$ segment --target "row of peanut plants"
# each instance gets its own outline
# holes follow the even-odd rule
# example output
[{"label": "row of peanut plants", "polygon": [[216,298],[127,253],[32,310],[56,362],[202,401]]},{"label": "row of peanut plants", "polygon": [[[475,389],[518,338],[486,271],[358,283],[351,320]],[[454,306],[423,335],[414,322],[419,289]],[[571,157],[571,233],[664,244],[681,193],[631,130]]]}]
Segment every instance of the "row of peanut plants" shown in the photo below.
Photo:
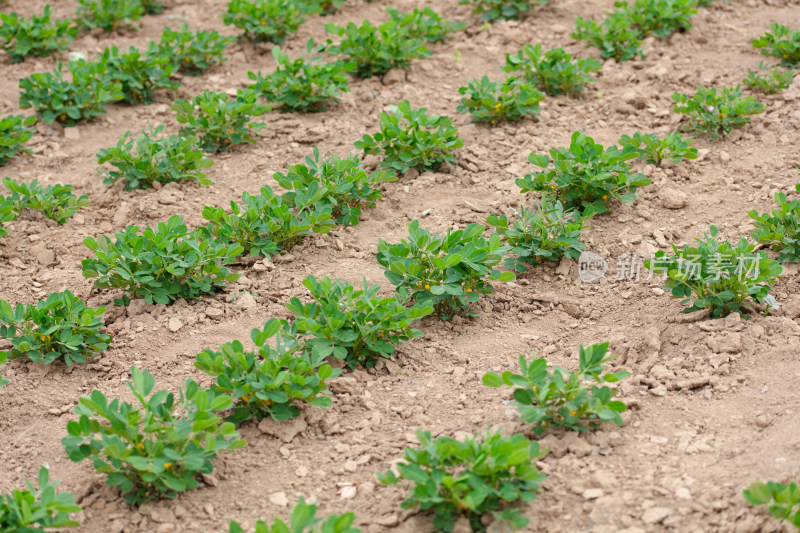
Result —
[{"label": "row of peanut plants", "polygon": [[[390,265],[386,275],[391,280],[400,281],[395,285],[402,286],[399,295],[406,290],[410,290],[412,297],[419,305],[432,304],[428,307],[436,309],[439,315],[446,318],[453,312],[465,311],[471,298],[477,299],[478,294],[485,293],[489,285],[482,280],[479,281],[477,274],[473,272],[464,277],[459,288],[459,283],[443,283],[441,279],[437,279],[436,275],[431,276],[429,272],[425,271],[425,265],[415,265],[413,260],[409,263],[403,260],[414,254],[413,246],[405,242],[400,245],[389,246],[382,242],[383,250],[379,250],[379,261],[382,254],[384,266]],[[442,150],[437,154],[440,160],[436,161],[433,157],[433,150],[419,150],[415,154],[412,146],[411,154],[402,144],[399,150],[393,140],[397,138],[402,140],[403,134],[402,127],[398,127],[398,123],[404,119],[411,121],[410,116],[417,120],[422,116],[424,124],[428,124],[428,117],[423,110],[412,110],[408,104],[401,104],[398,108],[398,112],[393,119],[387,114],[381,117],[382,129],[381,133],[373,136],[367,136],[359,145],[366,151],[384,151],[384,157],[383,166],[401,171],[405,168],[420,168],[415,164],[409,164],[409,162],[420,163],[422,169],[434,168],[444,162],[450,163],[454,158],[450,152],[456,147],[457,141],[451,138],[455,135],[440,135],[448,142],[456,144],[445,144],[444,149],[440,146],[436,146],[436,139],[434,135],[433,147]],[[602,195],[593,201],[587,203],[578,196],[570,198],[560,198],[561,202],[555,202],[551,205],[559,207],[558,217],[564,216],[564,205],[570,200],[570,206],[583,211],[581,215],[586,216],[588,211],[589,216],[595,212],[603,212],[592,205],[600,199],[604,200],[602,207],[606,208],[606,202],[609,201],[608,195]],[[442,270],[451,269],[462,264],[461,258],[457,252],[449,253],[447,247],[443,247],[439,244],[435,244],[433,248],[439,251],[445,250],[441,265],[434,261],[428,266],[433,273],[438,268]],[[466,239],[474,238],[483,233],[483,228],[476,225],[465,230],[455,240],[451,240],[452,234],[448,232],[447,239],[442,239],[438,236],[427,235],[428,240],[432,242],[446,240],[448,245],[452,243],[457,243],[456,248],[460,249],[473,243],[458,242],[462,235],[467,235]],[[570,155],[574,158],[589,146],[591,150],[596,152],[596,146],[591,139],[576,134],[570,148]],[[626,199],[625,195],[632,197],[635,191],[636,184],[628,183],[626,187],[624,182],[617,192],[621,196],[617,199]],[[247,402],[253,401],[254,395],[256,404],[262,403],[268,408],[272,406],[273,399],[260,397],[255,394],[249,396],[246,394],[241,397]],[[499,248],[500,235],[508,235],[500,232],[487,242],[484,240],[483,253],[487,247],[497,252]],[[418,239],[426,232],[412,223],[411,236],[417,238],[417,243],[426,241]],[[328,349],[325,342],[318,343],[312,350],[312,354],[316,350],[318,355]],[[558,258],[557,252],[553,258],[534,253],[528,255],[540,262],[544,259],[553,259]],[[442,513],[437,512],[437,520],[447,520],[447,510],[443,509]],[[282,335],[286,335],[289,326],[285,324],[279,327]],[[550,162],[540,163],[544,161],[540,156],[536,160],[540,166],[546,167]],[[512,522],[519,517],[510,515],[502,518]],[[618,154],[629,150],[626,156],[635,151],[625,148],[616,151]],[[566,215],[574,225],[577,220],[577,216]],[[500,274],[493,270],[491,274],[498,276],[494,279],[503,281]],[[620,167],[621,161],[628,160],[623,157],[619,160],[611,163]],[[512,259],[512,264],[516,265],[525,262],[518,259]],[[631,174],[617,167],[617,174]],[[335,354],[334,343],[330,343],[330,353]],[[539,215],[553,211],[538,209]],[[436,125],[439,117],[437,117],[429,122]],[[473,256],[468,255],[469,260],[462,263],[471,263]],[[497,379],[487,378],[491,383],[496,383]],[[602,156],[606,155],[601,146],[599,150]],[[259,247],[256,253],[263,253],[263,249]],[[448,123],[444,129],[453,127]],[[493,254],[501,257],[503,253]],[[542,207],[546,200],[542,198]],[[481,248],[481,246],[473,246],[473,248]],[[423,434],[419,437],[424,441]],[[431,160],[425,162],[426,157]],[[297,338],[293,334],[290,338]],[[236,352],[235,345],[232,351]],[[530,182],[529,177],[524,178]],[[316,153],[314,159],[318,159]],[[531,188],[528,190],[540,190]],[[487,438],[487,442],[493,439]],[[499,220],[500,216],[494,219]],[[522,185],[523,189],[527,185]],[[251,248],[251,253],[255,250]],[[428,440],[430,445],[430,436]],[[388,125],[388,129],[384,127]]]}]

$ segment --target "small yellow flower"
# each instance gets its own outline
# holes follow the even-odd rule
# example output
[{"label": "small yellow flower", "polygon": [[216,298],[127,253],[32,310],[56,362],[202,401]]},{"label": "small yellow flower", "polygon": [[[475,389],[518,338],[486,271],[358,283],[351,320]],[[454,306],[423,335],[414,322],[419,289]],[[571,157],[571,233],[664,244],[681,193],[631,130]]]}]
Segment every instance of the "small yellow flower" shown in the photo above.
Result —
[{"label": "small yellow flower", "polygon": [[266,21],[261,21],[260,23],[262,26],[266,24]]},{"label": "small yellow flower", "polygon": [[144,446],[142,442],[136,444],[136,448],[139,450],[143,450]]},{"label": "small yellow flower", "polygon": [[169,462],[167,462],[166,464],[165,462],[164,468],[168,470],[169,469],[172,467],[173,463]]},{"label": "small yellow flower", "polygon": [[577,415],[576,414],[576,411],[570,411],[570,415],[573,416]]},{"label": "small yellow flower", "polygon": [[603,200],[608,200],[608,195],[603,195]]},{"label": "small yellow flower", "polygon": [[467,293],[472,292],[472,289],[471,288],[467,288],[466,291]]},{"label": "small yellow flower", "polygon": [[426,284],[425,287],[426,290],[429,290],[430,289],[430,285],[428,284]]}]

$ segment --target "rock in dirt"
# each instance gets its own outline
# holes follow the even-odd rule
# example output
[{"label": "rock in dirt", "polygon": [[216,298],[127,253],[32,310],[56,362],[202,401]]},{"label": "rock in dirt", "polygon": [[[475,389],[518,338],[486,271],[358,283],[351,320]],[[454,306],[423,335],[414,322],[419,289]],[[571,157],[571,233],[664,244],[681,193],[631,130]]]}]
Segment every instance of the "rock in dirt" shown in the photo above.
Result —
[{"label": "rock in dirt", "polygon": [[80,139],[80,132],[78,128],[74,126],[70,127],[64,129],[64,138],[67,140],[76,141]]},{"label": "rock in dirt", "polygon": [[216,307],[208,307],[205,311],[206,316],[213,319],[219,319],[223,316],[224,312],[222,308]]},{"label": "rock in dirt", "polygon": [[43,266],[47,266],[51,265],[55,263],[55,254],[52,250],[48,249],[44,242],[39,242],[30,248],[31,253],[36,259],[39,264]]},{"label": "rock in dirt", "polygon": [[258,305],[254,298],[250,293],[244,292],[239,294],[236,299],[235,303],[237,307],[247,310],[256,308]]},{"label": "rock in dirt", "polygon": [[681,191],[667,187],[661,189],[658,194],[664,208],[671,209],[679,209],[684,207],[687,205],[688,199],[687,195],[682,191]]},{"label": "rock in dirt", "polygon": [[670,509],[661,507],[652,507],[644,512],[641,518],[644,523],[648,525],[652,525],[657,524],[661,522],[670,515],[671,512]]},{"label": "rock in dirt", "polygon": [[177,333],[184,325],[181,320],[176,317],[171,317],[168,322],[167,326],[170,332]]},{"label": "rock in dirt", "polygon": [[258,426],[258,429],[263,433],[280,439],[286,443],[292,442],[295,437],[306,429],[308,425],[305,419],[299,417],[286,421],[277,422],[271,418],[264,418]]},{"label": "rock in dirt", "polygon": [[460,517],[456,522],[452,530],[452,533],[472,533],[472,528],[468,519],[464,517]]},{"label": "rock in dirt", "polygon": [[742,336],[740,333],[730,332],[723,332],[707,339],[707,345],[716,353],[739,353],[742,349]]},{"label": "rock in dirt", "polygon": [[603,496],[604,494],[603,490],[598,488],[586,489],[588,490],[583,491],[582,495],[584,499],[588,501],[597,499]]},{"label": "rock in dirt", "polygon": [[285,507],[289,506],[289,500],[285,492],[281,491],[276,493],[270,494],[268,497],[269,502],[276,506]]}]

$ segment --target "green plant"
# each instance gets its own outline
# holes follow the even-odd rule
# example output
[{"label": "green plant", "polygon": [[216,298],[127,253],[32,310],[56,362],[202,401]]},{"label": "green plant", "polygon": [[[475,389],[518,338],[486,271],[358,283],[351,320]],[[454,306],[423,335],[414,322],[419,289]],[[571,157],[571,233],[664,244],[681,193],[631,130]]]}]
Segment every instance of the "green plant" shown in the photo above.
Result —
[{"label": "green plant", "polygon": [[324,16],[327,15],[333,14],[340,10],[347,0],[303,0],[299,3],[307,14],[314,14],[318,13]]},{"label": "green plant", "polygon": [[[360,529],[352,527],[355,517],[352,513],[346,513],[342,515],[332,514],[327,519],[317,518],[316,513],[317,506],[313,504],[306,504],[302,497],[292,510],[289,525],[279,519],[274,519],[272,526],[268,526],[265,522],[261,521],[256,522],[255,533],[361,533]],[[231,521],[229,528],[229,533],[245,533],[239,523]]]},{"label": "green plant", "polygon": [[36,117],[27,117],[20,115],[10,115],[0,120],[0,166],[4,165],[14,157],[17,153],[30,153],[30,151],[24,148],[23,144],[29,141],[35,132],[35,129],[28,128],[36,123]]},{"label": "green plant", "polygon": [[[796,200],[788,201],[785,192],[776,192],[775,198],[778,208],[769,213],[760,214],[755,210],[751,210],[748,215],[753,221],[754,229],[751,235],[756,242],[763,244],[779,252],[778,261],[783,262],[800,262],[800,201]],[[796,185],[796,190],[800,193],[800,185]]]},{"label": "green plant", "polygon": [[61,440],[67,454],[74,463],[90,459],[98,473],[107,474],[107,484],[112,487],[119,487],[128,503],[134,505],[161,498],[173,498],[183,491],[197,488],[197,475],[211,473],[213,469],[212,461],[220,452],[238,449],[247,444],[239,438],[233,423],[223,422],[217,413],[233,406],[231,398],[200,387],[190,378],[179,392],[177,402],[173,393],[163,390],[153,393],[155,379],[151,373],[132,367],[128,386],[137,400],[135,405],[115,399],[110,402],[100,390],[94,390],[89,397],[81,397],[75,410],[80,420],[67,423],[68,435]]},{"label": "green plant", "polygon": [[348,23],[346,27],[339,27],[330,22],[324,27],[328,33],[340,37],[340,42],[335,45],[329,40],[327,50],[330,54],[341,54],[356,64],[354,73],[358,76],[364,78],[383,75],[391,69],[408,67],[413,59],[420,59],[431,55],[422,38],[413,36],[414,28],[409,26],[401,26],[398,21],[390,20],[376,27],[371,24],[367,19],[359,26],[352,22]]},{"label": "green plant", "polygon": [[128,131],[122,136],[115,147],[100,150],[97,156],[98,164],[109,163],[118,169],[104,173],[104,184],[111,185],[120,179],[124,180],[126,190],[151,188],[155,182],[164,183],[192,181],[204,185],[211,184],[211,180],[207,179],[202,170],[212,166],[213,162],[196,148],[196,138],[174,135],[158,138],[165,126],[160,124],[154,131],[150,125],[148,131],[143,131],[135,141]]},{"label": "green plant", "polygon": [[111,83],[120,83],[124,101],[130,104],[149,104],[153,102],[156,90],[162,89],[177,90],[181,83],[169,79],[174,69],[168,57],[153,57],[149,55],[143,55],[138,49],[131,47],[127,53],[120,53],[117,47],[106,48],[102,55],[98,57],[98,61],[107,65],[106,82]]},{"label": "green plant", "polygon": [[143,12],[146,14],[153,15],[162,13],[164,11],[165,7],[160,1],[156,0],[140,0],[142,4]]},{"label": "green plant", "polygon": [[89,29],[99,28],[108,33],[123,28],[137,29],[131,21],[138,21],[144,13],[144,9],[141,0],[78,0],[77,21],[83,27]]},{"label": "green plant", "polygon": [[419,221],[415,220],[409,224],[409,239],[393,245],[379,239],[377,260],[385,270],[385,275],[403,297],[407,294],[417,303],[425,307],[434,306],[434,314],[446,320],[457,314],[477,316],[469,311],[469,304],[477,302],[481,296],[493,293],[490,281],[510,282],[516,278],[512,272],[501,272],[495,268],[510,248],[501,244],[500,236],[494,233],[488,240],[483,237],[485,226],[470,223],[464,229],[448,230],[445,235],[432,234],[426,229],[419,227]]},{"label": "green plant", "polygon": [[[460,0],[458,5],[473,5],[472,13],[480,15],[482,21],[491,22],[497,20],[518,20],[524,18],[530,9],[532,0]],[[535,0],[539,4],[547,4],[549,0]]]},{"label": "green plant", "polygon": [[685,31],[692,27],[691,18],[696,12],[697,0],[635,0],[631,7],[626,0],[614,2],[617,12],[629,20],[631,25],[641,31],[644,36],[653,35],[661,39],[665,38],[676,31]]},{"label": "green plant", "polygon": [[407,100],[390,107],[390,112],[380,112],[379,119],[381,132],[370,135],[364,135],[362,140],[356,142],[355,147],[362,150],[367,154],[383,154],[382,167],[403,174],[413,167],[419,171],[436,170],[445,162],[449,167],[456,159],[453,151],[463,146],[464,139],[457,136],[458,130],[447,117],[426,113],[427,108],[412,109]]},{"label": "green plant", "polygon": [[324,52],[325,46],[315,46],[313,39],[309,39],[307,46],[307,57],[301,57],[292,61],[278,46],[272,47],[272,53],[278,64],[274,73],[266,77],[262,77],[261,73],[248,72],[250,79],[254,80],[253,89],[268,101],[279,104],[277,108],[285,112],[294,111],[303,111],[307,112],[324,111],[330,102],[338,102],[340,93],[349,92],[349,85],[347,73],[355,69],[355,63],[339,61],[331,63],[322,62],[322,58],[316,54]]},{"label": "green plant", "polygon": [[316,182],[312,182],[306,190],[298,191],[293,195],[291,204],[274,194],[269,186],[262,187],[258,197],[244,191],[241,204],[232,201],[230,213],[224,209],[208,206],[203,207],[202,216],[210,223],[200,230],[210,238],[221,239],[226,242],[237,244],[242,253],[246,251],[252,256],[264,255],[268,257],[290,249],[307,235],[314,234],[328,233],[334,225],[330,211],[318,205],[327,193],[327,188],[320,188]]},{"label": "green plant", "polygon": [[636,188],[652,183],[644,174],[633,172],[627,161],[638,156],[638,151],[632,146],[627,146],[620,151],[615,145],[605,149],[591,138],[579,132],[574,132],[569,147],[549,150],[550,156],[531,153],[528,160],[533,164],[542,167],[543,171],[529,174],[515,181],[523,193],[533,190],[552,194],[561,201],[565,207],[585,210],[590,209],[595,213],[603,213],[609,210],[609,204],[613,201],[632,202],[637,198]]},{"label": "green plant", "polygon": [[544,95],[537,90],[533,85],[513,76],[508,77],[504,83],[491,82],[485,74],[480,81],[472,79],[467,86],[459,88],[459,93],[465,95],[456,110],[462,113],[471,113],[475,122],[489,122],[493,125],[499,121],[507,121],[512,122],[521,120],[528,116],[537,117],[540,109],[538,104],[544,99]]},{"label": "green plant", "polygon": [[456,31],[465,30],[466,24],[443,19],[440,15],[428,7],[421,10],[416,8],[410,13],[402,13],[392,7],[387,7],[386,10],[398,28],[402,28],[410,38],[422,38],[431,43],[444,42],[448,39],[449,34]]},{"label": "green plant", "polygon": [[305,164],[289,165],[286,175],[278,172],[273,176],[280,186],[288,191],[282,197],[283,203],[294,206],[296,194],[303,194],[313,182],[321,189],[326,189],[325,193],[318,201],[318,210],[329,211],[337,223],[345,225],[357,225],[363,209],[375,208],[376,201],[382,198],[381,190],[372,187],[380,183],[396,181],[396,175],[384,170],[368,173],[356,154],[343,159],[334,154],[324,161],[320,161],[318,148],[314,147],[313,157],[306,157]]},{"label": "green plant", "polygon": [[9,233],[5,228],[1,225],[5,222],[15,221],[18,217],[17,213],[14,210],[14,205],[12,201],[6,199],[0,198],[0,239]]},{"label": "green plant", "polygon": [[[241,247],[204,239],[198,231],[189,232],[180,215],[173,215],[167,223],[159,222],[155,229],[146,227],[140,235],[138,226],[128,225],[124,231],[116,233],[114,243],[106,235],[96,238],[88,237],[83,242],[96,256],[82,260],[82,271],[85,278],[99,278],[93,283],[98,289],[118,288],[137,298],[143,298],[148,303],[168,304],[180,298],[192,299],[204,294],[213,292],[227,283],[237,280],[239,275],[228,271],[224,266],[243,252]],[[127,304],[129,300],[127,294],[120,302]]]},{"label": "green plant", "polygon": [[153,57],[166,58],[171,62],[174,70],[192,76],[200,75],[207,69],[216,64],[226,61],[222,54],[234,38],[221,36],[217,31],[209,31],[201,30],[190,32],[187,25],[183,24],[180,30],[175,30],[165,27],[158,44],[151,42],[148,54]]},{"label": "green plant", "polygon": [[573,39],[586,41],[587,47],[593,46],[599,49],[603,58],[613,58],[618,62],[623,62],[634,58],[638,55],[644,60],[645,52],[640,49],[641,43],[641,31],[631,27],[631,22],[625,14],[616,13],[604,19],[601,24],[593,20],[576,17],[575,22],[576,29],[572,34]]},{"label": "green plant", "polygon": [[288,37],[295,32],[304,21],[305,11],[294,2],[288,2],[281,0],[230,0],[226,12],[222,14],[222,19],[225,25],[231,25],[244,31],[244,37],[256,43],[265,42],[282,43]]},{"label": "green plant", "polygon": [[540,90],[551,96],[562,94],[573,97],[579,97],[587,83],[597,81],[590,73],[600,70],[602,66],[601,61],[591,58],[581,58],[573,61],[571,55],[565,52],[563,48],[550,49],[544,54],[541,43],[534,46],[529,44],[515,54],[506,54],[505,72],[521,76],[528,81],[535,84]]},{"label": "green plant", "polygon": [[[88,195],[75,196],[72,192],[73,186],[60,184],[44,186],[38,184],[38,179],[27,182],[19,182],[9,177],[4,177],[3,182],[4,186],[11,191],[11,195],[5,199],[12,201],[13,210],[17,216],[25,209],[30,209],[38,211],[48,218],[62,225],[82,207],[89,205]],[[0,204],[4,198],[0,196]]]},{"label": "green plant", "polygon": [[[300,412],[296,404],[302,401],[318,407],[326,407],[332,404],[325,382],[338,376],[341,371],[325,364],[325,357],[302,348],[295,339],[296,335],[282,320],[270,319],[262,329],[253,329],[250,335],[257,351],[245,351],[242,343],[237,340],[222,345],[219,352],[208,349],[198,355],[194,366],[217,379],[212,389],[217,393],[229,395],[234,401],[235,409],[232,419],[238,423],[255,416],[260,420],[267,415],[278,421],[296,417]],[[276,338],[274,348],[266,343],[272,336]]]},{"label": "green plant", "polygon": [[52,8],[47,3],[41,15],[33,15],[29,20],[19,16],[16,12],[9,13],[0,13],[0,47],[8,53],[13,63],[23,62],[27,56],[32,55],[40,57],[46,57],[54,53],[66,50],[77,35],[78,27],[70,20],[51,20]]},{"label": "green plant", "polygon": [[776,482],[770,481],[766,483],[755,483],[743,491],[743,496],[748,503],[755,506],[768,505],[770,514],[777,519],[786,521],[800,531],[800,489],[797,484],[793,482],[786,485]]},{"label": "green plant", "polygon": [[664,274],[666,278],[664,289],[669,290],[673,297],[680,298],[685,313],[706,309],[710,309],[712,317],[717,318],[736,312],[746,317],[748,300],[771,307],[770,287],[776,282],[782,271],[778,262],[769,258],[766,251],[757,251],[755,246],[742,237],[736,245],[718,239],[718,229],[712,225],[708,234],[704,234],[703,239],[696,239],[698,246],[684,245],[681,250],[672,244],[673,255],[669,257],[665,251],[657,251],[654,258],[644,260],[644,266],[655,274]]},{"label": "green plant", "polygon": [[423,510],[434,509],[433,527],[438,531],[452,531],[455,523],[460,516],[467,517],[474,531],[484,531],[486,527],[481,519],[488,512],[498,522],[515,529],[526,526],[528,522],[515,507],[508,507],[519,501],[530,502],[535,499],[546,476],[538,471],[535,461],[547,454],[547,450],[540,451],[538,443],[529,441],[520,433],[505,439],[498,433],[458,440],[448,437],[440,437],[434,440],[429,432],[417,431],[419,448],[406,448],[403,461],[397,464],[397,474],[391,470],[377,476],[383,485],[394,485],[404,478],[414,484],[402,506],[407,509],[419,506]]},{"label": "green plant", "polygon": [[[629,376],[628,371],[604,372],[605,363],[617,356],[606,356],[609,344],[605,343],[579,347],[579,369],[576,373],[556,366],[550,372],[545,358],[535,358],[529,363],[522,354],[519,359],[520,375],[506,370],[501,376],[493,372],[486,373],[481,381],[488,387],[513,386],[513,406],[517,407],[522,420],[533,425],[534,434],[540,435],[550,428],[562,428],[584,432],[595,429],[603,422],[612,422],[619,426],[624,425],[620,413],[627,409],[626,403],[613,399],[617,393],[604,384],[616,382]],[[594,383],[589,385],[591,379]]]},{"label": "green plant", "polygon": [[723,88],[719,94],[716,88],[708,89],[701,85],[691,98],[686,94],[673,93],[672,98],[675,103],[673,107],[673,112],[689,115],[690,124],[685,125],[685,129],[691,130],[695,133],[708,133],[712,140],[721,135],[726,136],[735,128],[742,126],[750,121],[749,115],[762,113],[765,109],[764,105],[751,96],[743,96],[739,87]]},{"label": "green plant", "polygon": [[781,59],[781,65],[789,67],[794,67],[800,65],[800,32],[779,24],[773,23],[770,27],[772,33],[767,32],[765,35],[757,39],[752,42],[753,47],[761,50],[762,54],[766,56],[773,56]]},{"label": "green plant", "polygon": [[777,65],[771,69],[762,61],[759,65],[759,72],[750,71],[747,77],[742,82],[747,86],[756,89],[758,89],[767,94],[776,94],[781,90],[789,87],[793,83],[794,77],[794,73],[791,69],[781,70]]},{"label": "green plant", "polygon": [[[4,352],[0,352],[0,368],[2,368],[2,366],[5,362],[7,358],[7,354]],[[9,380],[3,378],[1,374],[0,377],[0,387],[2,387],[8,384]]]},{"label": "green plant", "polygon": [[67,364],[81,363],[107,349],[112,340],[111,335],[101,332],[105,325],[102,319],[105,307],[94,309],[88,306],[69,291],[50,293],[46,300],[39,301],[36,305],[28,304],[18,304],[13,310],[9,303],[0,298],[0,337],[11,340],[13,347],[7,354],[10,359],[22,358],[26,357],[37,363],[48,364],[60,358]]},{"label": "green plant", "polygon": [[82,508],[74,503],[74,496],[70,493],[56,493],[55,488],[59,482],[50,482],[48,467],[42,466],[39,471],[38,478],[38,490],[26,479],[27,490],[14,489],[11,493],[0,496],[0,531],[24,533],[42,531],[46,528],[62,528],[79,526],[78,522],[70,519],[69,513],[81,512]]},{"label": "green plant", "polygon": [[244,143],[256,143],[253,133],[261,130],[266,125],[263,123],[250,123],[250,118],[260,116],[269,111],[270,107],[258,104],[258,97],[253,90],[237,90],[237,97],[233,99],[225,93],[206,90],[192,100],[176,100],[171,107],[176,111],[176,118],[178,122],[186,125],[178,132],[184,136],[197,136],[202,149],[214,152],[224,152],[234,145]]},{"label": "green plant", "polygon": [[296,296],[286,303],[287,308],[295,315],[293,323],[304,345],[310,348],[313,356],[323,359],[330,355],[343,360],[352,368],[361,365],[371,368],[381,357],[389,358],[394,354],[396,346],[412,338],[423,336],[422,332],[411,327],[412,323],[433,312],[433,308],[429,306],[405,307],[405,299],[396,294],[391,297],[384,298],[377,296],[380,288],[377,284],[369,285],[364,281],[360,289],[347,282],[326,277],[318,281],[315,277],[309,276],[303,282],[313,301],[304,304]]},{"label": "green plant", "polygon": [[692,147],[693,139],[683,139],[679,133],[675,132],[668,134],[662,140],[654,134],[644,134],[637,132],[632,136],[623,133],[618,142],[619,146],[624,149],[628,146],[632,146],[637,150],[638,158],[650,164],[660,165],[664,159],[669,159],[675,162],[680,162],[683,158],[691,160],[696,159],[698,155],[697,149]]},{"label": "green plant", "polygon": [[105,104],[124,99],[121,84],[107,80],[106,72],[108,65],[104,62],[89,63],[83,60],[67,62],[67,70],[71,73],[72,82],[65,81],[63,64],[59,62],[57,67],[51,72],[37,73],[19,80],[19,86],[22,91],[19,102],[21,109],[34,108],[42,119],[49,124],[57,122],[65,126],[73,126],[77,121],[90,119],[105,113]]},{"label": "green plant", "polygon": [[532,208],[520,207],[520,212],[511,221],[504,215],[490,215],[487,220],[487,225],[494,228],[504,243],[512,248],[510,252],[518,257],[506,257],[505,262],[506,267],[520,273],[528,271],[525,264],[537,266],[545,261],[559,261],[562,257],[577,258],[587,246],[580,241],[581,231],[586,220],[592,214],[586,213],[582,216],[575,211],[565,209],[560,201],[554,199],[545,193],[540,200],[535,200]]}]

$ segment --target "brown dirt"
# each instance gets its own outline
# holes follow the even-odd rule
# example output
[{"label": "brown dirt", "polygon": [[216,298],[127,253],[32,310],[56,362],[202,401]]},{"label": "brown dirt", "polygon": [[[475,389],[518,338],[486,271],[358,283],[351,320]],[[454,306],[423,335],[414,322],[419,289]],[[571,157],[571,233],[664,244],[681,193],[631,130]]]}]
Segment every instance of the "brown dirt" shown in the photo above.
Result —
[{"label": "brown dirt", "polygon": [[[800,82],[778,96],[763,98],[768,111],[723,141],[698,140],[702,158],[661,169],[641,166],[655,183],[642,190],[641,200],[594,219],[584,237],[590,248],[610,260],[610,276],[592,285],[579,282],[575,265],[544,267],[497,288],[497,295],[482,302],[479,319],[449,323],[423,322],[425,337],[400,347],[396,358],[372,370],[347,372],[334,383],[334,407],[304,413],[309,426],[288,444],[246,423],[241,430],[249,446],[219,458],[211,482],[175,499],[132,509],[86,464],[67,461],[60,443],[77,398],[97,387],[111,397],[129,398],[125,384],[131,364],[151,369],[161,386],[174,389],[190,376],[207,385],[210,380],[192,366],[196,352],[236,338],[242,339],[272,316],[285,316],[284,300],[304,294],[299,282],[310,274],[388,285],[373,255],[379,238],[396,242],[414,217],[433,230],[484,220],[489,212],[509,212],[523,201],[513,180],[530,171],[527,154],[565,145],[576,128],[609,145],[622,133],[672,131],[679,119],[670,111],[672,91],[691,92],[700,83],[721,87],[737,83],[763,59],[749,44],[775,21],[800,28],[800,10],[794,2],[777,0],[717,2],[694,17],[694,29],[661,42],[647,41],[648,59],[620,64],[607,62],[585,99],[547,98],[540,121],[488,129],[455,112],[459,85],[485,73],[498,80],[504,55],[532,41],[597,58],[597,52],[569,39],[575,16],[599,16],[613,1],[552,0],[523,22],[500,22],[483,31],[465,6],[441,0],[428,4],[448,18],[467,21],[470,28],[404,72],[392,72],[383,80],[353,80],[351,93],[324,115],[269,114],[260,143],[213,157],[212,187],[168,186],[159,191],[129,192],[104,187],[96,169],[95,152],[110,145],[127,129],[137,132],[149,122],[179,129],[167,104],[175,97],[189,97],[205,88],[230,89],[246,86],[248,70],[272,71],[275,62],[267,50],[236,43],[227,50],[228,62],[197,78],[184,78],[181,90],[147,107],[112,106],[107,116],[78,127],[78,140],[38,133],[30,143],[35,155],[15,158],[2,172],[11,177],[74,185],[93,202],[62,228],[32,215],[6,226],[12,231],[0,244],[0,297],[12,302],[33,302],[54,291],[69,289],[94,305],[108,304],[107,322],[118,338],[114,347],[90,364],[69,368],[14,361],[3,369],[12,384],[0,390],[0,494],[22,485],[45,462],[83,504],[80,532],[225,531],[230,518],[248,524],[288,513],[269,498],[282,491],[293,503],[300,495],[318,499],[322,513],[354,510],[364,531],[429,531],[430,516],[399,509],[406,488],[381,488],[374,475],[399,457],[418,427],[448,435],[482,431],[490,424],[508,431],[523,430],[502,402],[508,396],[483,386],[478,379],[486,370],[501,370],[534,349],[555,364],[575,368],[577,345],[611,340],[619,366],[633,373],[621,386],[621,398],[631,405],[622,428],[611,426],[589,436],[550,434],[541,443],[553,451],[540,464],[549,477],[538,500],[523,507],[532,531],[571,532],[709,531],[730,532],[778,531],[783,526],[745,503],[740,492],[755,480],[796,480],[800,472],[798,269],[789,265],[776,291],[781,308],[777,316],[682,323],[679,303],[661,292],[658,280],[617,281],[614,257],[630,252],[651,253],[669,241],[689,241],[715,223],[732,239],[749,232],[748,209],[769,210],[776,190],[792,191],[797,179]],[[303,159],[316,144],[323,153],[348,154],[354,141],[377,128],[378,112],[401,99],[453,118],[466,142],[456,168],[385,185],[385,199],[358,224],[306,242],[271,270],[244,268],[239,282],[212,298],[169,306],[116,308],[109,293],[98,293],[80,273],[84,237],[121,230],[126,224],[151,225],[177,212],[198,226],[202,205],[221,205],[272,181],[271,174]],[[145,46],[167,24],[232,32],[219,19],[224,0],[176,0],[162,16],[144,18],[139,33],[83,36],[71,48],[91,55],[112,44]],[[310,36],[322,41],[325,22],[383,21],[386,2],[349,1],[339,15],[313,18],[283,47],[298,53]],[[0,114],[18,113],[16,78],[53,68],[56,57],[0,66]],[[686,192],[689,201],[683,209],[665,210],[658,193],[668,187]],[[42,10],[44,0],[9,0],[3,9],[28,14]],[[56,2],[57,15],[70,16],[77,2]],[[165,328],[173,315],[186,324],[175,334]],[[340,497],[346,483],[358,487],[352,500]],[[252,293],[256,306],[244,307],[237,294]],[[53,265],[39,264],[47,248],[56,254]],[[398,0],[392,5],[405,11],[420,3]],[[213,320],[204,311],[220,307],[225,315]]]}]

